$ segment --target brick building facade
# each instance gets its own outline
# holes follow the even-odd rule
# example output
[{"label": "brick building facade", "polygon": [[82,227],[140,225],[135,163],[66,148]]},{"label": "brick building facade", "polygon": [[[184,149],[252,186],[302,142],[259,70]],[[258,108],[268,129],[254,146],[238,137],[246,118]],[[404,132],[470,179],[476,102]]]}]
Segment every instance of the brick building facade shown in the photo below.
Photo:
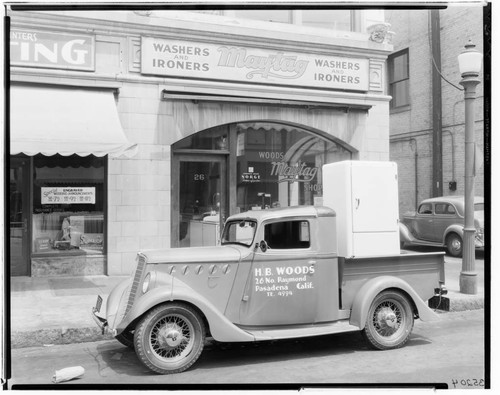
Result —
[{"label": "brick building facade", "polygon": [[[479,6],[450,6],[439,11],[421,10],[386,10],[386,19],[394,33],[393,42],[395,54],[408,52],[408,104],[390,110],[390,159],[398,163],[399,179],[400,215],[410,210],[414,210],[420,201],[433,195],[435,187],[433,179],[433,151],[434,147],[433,130],[437,126],[442,137],[442,184],[441,189],[443,195],[464,195],[464,95],[459,84],[461,78],[458,67],[457,56],[464,50],[464,46],[470,38],[478,51],[483,52],[483,8]],[[476,98],[475,133],[477,147],[484,153],[484,122],[483,101],[484,78],[481,72]],[[433,88],[433,75],[434,62],[438,65],[440,60],[441,66],[440,90],[441,98],[441,126],[433,124],[433,106],[439,106],[439,96]],[[484,166],[477,170],[475,181],[475,192],[477,196],[484,196]],[[440,59],[436,58],[433,63],[432,50],[433,45],[440,45]],[[432,12],[438,24],[433,33]]]}]

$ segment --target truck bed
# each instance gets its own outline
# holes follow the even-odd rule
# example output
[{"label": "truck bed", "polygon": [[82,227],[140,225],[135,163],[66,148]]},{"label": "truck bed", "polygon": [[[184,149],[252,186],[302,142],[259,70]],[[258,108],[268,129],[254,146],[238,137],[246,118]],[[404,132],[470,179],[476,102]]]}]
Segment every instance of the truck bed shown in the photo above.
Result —
[{"label": "truck bed", "polygon": [[351,308],[355,296],[360,288],[368,281],[373,278],[383,276],[395,276],[407,282],[417,293],[423,301],[426,301],[434,295],[434,288],[439,288],[440,282],[444,283],[445,279],[444,264],[444,252],[420,253],[402,252],[401,254],[386,256],[378,256],[358,258],[339,258],[339,276],[341,287],[341,309],[347,309]]}]

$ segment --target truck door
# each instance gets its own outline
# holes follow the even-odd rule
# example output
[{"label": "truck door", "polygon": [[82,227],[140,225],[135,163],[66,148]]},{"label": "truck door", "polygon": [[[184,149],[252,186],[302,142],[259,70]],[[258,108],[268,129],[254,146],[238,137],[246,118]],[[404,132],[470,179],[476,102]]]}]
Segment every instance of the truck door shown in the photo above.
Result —
[{"label": "truck door", "polygon": [[323,262],[318,263],[318,253],[311,239],[311,222],[306,220],[276,220],[264,224],[256,236],[256,241],[262,245],[255,250],[251,268],[240,307],[240,324],[253,326],[297,324],[314,323],[318,315],[318,304],[321,296],[320,292],[322,288],[318,282]]}]

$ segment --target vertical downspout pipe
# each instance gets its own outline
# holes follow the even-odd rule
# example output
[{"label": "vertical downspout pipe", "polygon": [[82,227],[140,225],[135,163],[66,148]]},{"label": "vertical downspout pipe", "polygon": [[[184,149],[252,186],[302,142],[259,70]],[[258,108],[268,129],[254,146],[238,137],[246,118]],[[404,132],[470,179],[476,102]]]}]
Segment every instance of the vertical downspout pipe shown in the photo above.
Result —
[{"label": "vertical downspout pipe", "polygon": [[418,207],[418,156],[418,148],[416,139],[412,138],[410,140],[410,145],[413,141],[415,147],[414,164],[414,169],[415,175],[414,173],[415,185],[415,211],[417,211]]},{"label": "vertical downspout pipe", "polygon": [[430,32],[431,36],[432,68],[432,110],[433,144],[433,166],[432,189],[433,197],[443,196],[443,181],[442,158],[442,102],[441,79],[441,63],[440,30],[440,18],[438,9],[429,10],[430,14],[431,24]]}]

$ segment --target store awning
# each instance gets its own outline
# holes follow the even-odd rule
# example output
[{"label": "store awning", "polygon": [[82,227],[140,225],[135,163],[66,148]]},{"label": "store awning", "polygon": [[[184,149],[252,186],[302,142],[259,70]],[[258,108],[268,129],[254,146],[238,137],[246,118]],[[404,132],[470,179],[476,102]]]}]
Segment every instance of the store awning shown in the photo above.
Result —
[{"label": "store awning", "polygon": [[129,142],[122,129],[112,91],[90,90],[63,88],[43,88],[23,86],[10,86],[10,151],[12,155],[22,153],[29,155],[43,154],[49,156],[56,154],[66,156],[74,154],[81,156],[93,155],[101,157],[107,155],[114,157],[125,155],[129,157],[135,155],[137,146]]}]

